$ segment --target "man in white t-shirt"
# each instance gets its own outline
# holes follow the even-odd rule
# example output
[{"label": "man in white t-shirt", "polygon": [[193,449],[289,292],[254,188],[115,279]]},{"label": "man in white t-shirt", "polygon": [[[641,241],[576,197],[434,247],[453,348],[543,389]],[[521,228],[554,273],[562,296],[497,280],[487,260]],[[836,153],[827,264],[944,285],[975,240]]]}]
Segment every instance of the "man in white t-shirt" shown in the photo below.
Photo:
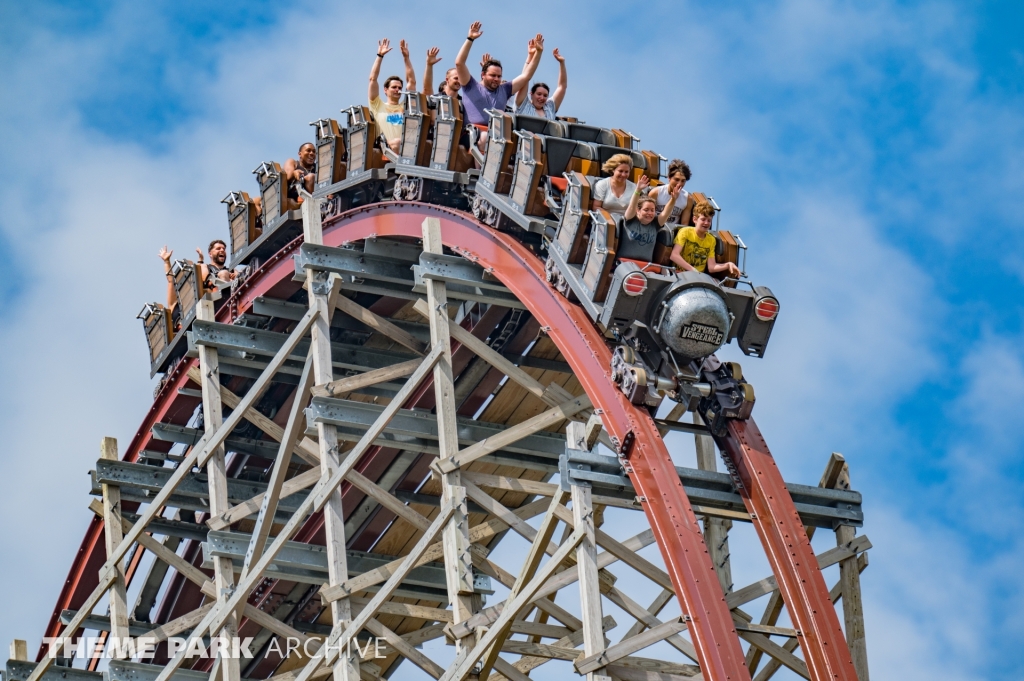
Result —
[{"label": "man in white t-shirt", "polygon": [[688,203],[689,193],[683,188],[692,176],[689,166],[683,161],[679,159],[673,159],[668,165],[668,182],[652,190],[648,195],[655,199],[657,203],[657,211],[659,215],[663,209],[669,202],[672,193],[679,187],[679,194],[668,220],[668,224],[679,224],[683,213]]},{"label": "man in white t-shirt", "polygon": [[[389,39],[385,38],[379,41],[377,55],[370,72],[368,94],[369,108],[376,121],[379,133],[384,135],[389,146],[395,153],[399,153],[404,120],[404,105],[402,101],[403,81],[397,76],[389,76],[384,83],[385,100],[380,99],[380,88],[377,81],[384,56],[391,50]],[[406,76],[405,89],[412,92],[416,89],[415,73],[410,58],[408,46],[405,40],[400,40],[400,49],[404,59]]]}]

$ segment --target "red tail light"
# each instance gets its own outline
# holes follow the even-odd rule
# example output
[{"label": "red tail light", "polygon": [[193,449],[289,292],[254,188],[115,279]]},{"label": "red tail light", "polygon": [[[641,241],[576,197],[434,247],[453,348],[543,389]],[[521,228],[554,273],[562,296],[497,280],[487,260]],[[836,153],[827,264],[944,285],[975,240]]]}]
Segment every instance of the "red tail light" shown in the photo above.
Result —
[{"label": "red tail light", "polygon": [[779,304],[776,299],[769,297],[764,297],[757,301],[754,307],[754,311],[757,318],[762,321],[771,321],[775,319],[779,311]]},{"label": "red tail light", "polygon": [[647,287],[647,278],[641,273],[635,272],[626,276],[623,280],[622,286],[624,293],[630,296],[638,296],[644,293]]}]

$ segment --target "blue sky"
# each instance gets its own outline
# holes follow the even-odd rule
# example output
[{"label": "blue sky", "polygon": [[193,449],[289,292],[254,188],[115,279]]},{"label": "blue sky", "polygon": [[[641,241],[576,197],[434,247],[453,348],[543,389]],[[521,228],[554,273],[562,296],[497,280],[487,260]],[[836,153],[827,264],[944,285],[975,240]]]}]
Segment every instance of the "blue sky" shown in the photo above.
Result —
[{"label": "blue sky", "polygon": [[[784,308],[766,359],[743,363],[759,391],[756,415],[788,479],[815,483],[829,451],[842,451],[851,462],[855,486],[865,492],[873,565],[865,574],[870,652],[874,678],[1017,679],[1024,675],[1016,644],[1024,637],[1021,589],[1024,461],[1019,407],[1024,399],[1024,229],[1024,8],[1014,2],[651,2],[646,5],[539,3],[485,11],[483,47],[515,70],[528,36],[540,29],[567,56],[570,82],[563,109],[592,123],[628,128],[665,156],[686,158],[695,172],[691,188],[712,193],[724,208],[723,220],[750,245],[750,272],[777,292]],[[226,230],[219,199],[234,188],[256,189],[249,171],[265,159],[285,160],[309,134],[307,123],[365,98],[364,81],[379,36],[409,38],[420,70],[423,50],[436,43],[449,67],[470,19],[462,6],[412,2],[404,13],[359,6],[309,2],[2,3],[0,7],[0,206],[0,380],[7,387],[0,408],[6,446],[0,452],[0,547],[37,552],[38,560],[2,561],[0,577],[27,585],[0,618],[0,639],[37,637],[85,526],[86,477],[102,434],[129,441],[148,406],[150,389],[143,339],[134,315],[144,302],[162,297],[156,250],[165,242],[182,255]],[[59,541],[39,542],[38,522],[52,523]],[[42,488],[54,497],[29,519]],[[549,83],[556,75],[549,58],[539,72]]]}]

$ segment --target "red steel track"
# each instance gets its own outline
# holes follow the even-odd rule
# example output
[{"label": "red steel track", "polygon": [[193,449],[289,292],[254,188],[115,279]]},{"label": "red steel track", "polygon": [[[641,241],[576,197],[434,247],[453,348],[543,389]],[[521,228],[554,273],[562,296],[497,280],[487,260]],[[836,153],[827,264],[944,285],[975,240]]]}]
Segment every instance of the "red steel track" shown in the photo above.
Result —
[{"label": "red steel track", "polygon": [[[324,223],[324,245],[334,246],[371,237],[421,237],[424,217],[439,218],[444,244],[493,273],[531,312],[564,356],[596,408],[600,409],[606,431],[620,442],[635,438],[629,455],[630,475],[651,525],[688,623],[704,678],[717,681],[750,679],[733,622],[698,524],[663,440],[648,412],[631,405],[609,378],[610,350],[583,310],[554,291],[546,282],[543,263],[513,237],[488,228],[465,213],[422,203],[390,202],[355,209]],[[733,458],[743,481],[743,495],[794,622],[801,631],[800,641],[813,680],[856,679],[849,652],[811,547],[778,470],[753,422],[733,422],[727,437],[718,438],[720,447]],[[60,634],[59,612],[77,607],[96,585],[96,571],[105,559],[101,522],[94,520],[85,536],[46,630],[47,637]],[[219,310],[217,320],[228,323],[251,308],[254,299],[291,280],[294,270],[291,258],[301,240],[294,241],[266,262]],[[122,458],[133,462],[148,443],[153,424],[187,418],[195,406],[194,398],[181,399],[176,390],[185,385],[188,362],[179,362]]]}]

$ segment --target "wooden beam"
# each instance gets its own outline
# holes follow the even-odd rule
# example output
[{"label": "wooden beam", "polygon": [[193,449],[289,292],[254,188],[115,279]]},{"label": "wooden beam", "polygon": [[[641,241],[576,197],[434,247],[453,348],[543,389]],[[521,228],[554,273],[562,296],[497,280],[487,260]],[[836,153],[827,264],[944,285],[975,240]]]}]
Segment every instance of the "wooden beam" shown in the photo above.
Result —
[{"label": "wooden beam", "polygon": [[488,455],[530,435],[546,429],[592,406],[588,396],[581,395],[506,429],[498,434],[480,441],[461,451],[453,457],[436,461],[432,466],[442,473],[450,473],[476,460]]},{"label": "wooden beam", "polygon": [[[605,595],[610,601],[624,610],[638,621],[642,621],[649,630],[662,625],[661,621],[617,588],[612,588]],[[666,638],[665,641],[692,660],[697,661],[697,653],[693,644],[677,634]]]},{"label": "wooden beam", "polygon": [[220,446],[237,426],[247,411],[262,395],[273,377],[308,331],[316,317],[316,313],[312,310],[303,317],[233,412],[211,438],[204,437],[193,447],[158,493],[153,497],[145,511],[116,549],[108,555],[102,570],[106,571],[122,559],[132,545],[138,541],[140,534],[144,533],[149,522],[160,512],[181,482],[192,473],[192,469],[197,465],[203,466],[216,447]]},{"label": "wooden beam", "polygon": [[[120,560],[116,566],[117,575],[109,593],[110,625],[110,637],[117,642],[122,642],[130,638],[128,623],[128,609],[124,569]],[[112,553],[123,539],[123,533],[121,519],[121,503],[120,486],[103,483],[102,488],[102,504],[106,552]],[[105,437],[102,441],[100,458],[106,460],[119,461],[118,447],[116,438]],[[123,644],[114,648],[117,659],[125,659]]]},{"label": "wooden beam", "polygon": [[336,396],[376,384],[411,375],[422,362],[418,359],[408,361],[331,381],[321,385],[317,385],[312,388],[312,396],[317,397],[325,397],[332,398]]},{"label": "wooden beam", "polygon": [[[284,436],[284,429],[251,405],[244,411],[244,418],[274,440],[280,443]],[[310,463],[316,465],[319,461],[316,444],[308,438],[303,438],[293,452]],[[243,399],[222,384],[221,389],[221,397],[222,403],[234,411]],[[186,375],[197,385],[201,385],[201,372],[197,366],[191,366]]]},{"label": "wooden beam", "polygon": [[[583,530],[584,536],[576,551],[577,569],[579,584],[584,653],[588,659],[595,659],[601,655],[605,647],[604,635],[601,625],[602,619],[601,588],[597,558],[597,532],[594,519],[594,511],[590,486],[572,483],[571,487],[572,511],[572,523],[575,528]],[[567,449],[579,451],[586,448],[586,427],[584,423],[574,422],[567,425]],[[582,672],[591,681],[595,681],[595,673],[604,665],[597,665]]]},{"label": "wooden beam", "polygon": [[158,643],[164,641],[171,637],[193,628],[207,615],[214,606],[216,602],[212,601],[192,611],[172,620],[160,626],[149,633],[144,637]]},{"label": "wooden beam", "polygon": [[522,608],[532,601],[537,591],[555,572],[583,539],[584,532],[578,527],[569,538],[538,572],[535,576],[503,610],[493,626],[484,634],[470,652],[458,658],[455,665],[449,669],[443,677],[443,681],[463,681],[473,669],[480,658],[495,640],[503,629],[505,621],[513,620]]},{"label": "wooden beam", "polygon": [[[321,599],[328,600],[341,597],[342,594],[353,594],[384,582],[393,572],[403,559],[399,558],[386,565],[350,579],[344,584],[333,587],[321,587]],[[470,543],[485,542],[508,529],[508,525],[499,519],[492,519],[470,529]],[[517,509],[514,513],[522,519],[531,518],[543,511],[548,504],[548,500],[539,500]],[[443,557],[443,545],[439,543],[429,548],[423,555],[423,562],[437,561]]]},{"label": "wooden beam", "polygon": [[[737,608],[746,603],[771,593],[777,589],[777,584],[774,576],[769,576],[726,595],[726,602],[730,609]],[[833,565],[844,559],[870,549],[872,545],[866,535],[861,535],[846,545],[827,550],[816,556],[820,570]]]},{"label": "wooden beam", "polygon": [[334,301],[335,307],[365,324],[371,328],[420,355],[425,354],[427,346],[423,343],[387,319],[378,315],[343,295],[339,295]]},{"label": "wooden beam", "polygon": [[[261,493],[231,508],[227,512],[211,518],[206,522],[207,526],[214,530],[222,530],[239,521],[260,512],[265,493]],[[279,500],[312,486],[320,480],[322,473],[318,466],[283,482],[279,495]]]},{"label": "wooden beam", "polygon": [[[223,424],[218,350],[209,345],[200,345],[198,349],[203,401],[204,426],[206,435],[210,440]],[[226,512],[230,507],[227,485],[226,454],[222,444],[212,448],[206,466],[209,494],[210,514],[214,515]],[[213,556],[213,567],[217,604],[223,607],[235,584],[232,558],[221,556]],[[224,681],[240,681],[240,667],[238,657],[231,656],[229,651],[218,649],[217,655]],[[197,320],[212,322],[216,320],[213,299],[206,295],[196,305]],[[236,616],[232,614],[224,619],[222,630],[211,631],[211,635],[221,633],[230,640],[238,636],[238,624]]]},{"label": "wooden beam", "polygon": [[574,665],[579,673],[584,674],[590,673],[681,632],[686,629],[688,618],[684,615],[665,622],[638,635],[614,645],[600,652],[575,661]]},{"label": "wooden beam", "polygon": [[28,661],[27,642],[24,640],[16,639],[11,642],[9,652],[9,658],[16,661]]},{"label": "wooden beam", "polygon": [[373,635],[383,639],[401,655],[435,679],[439,679],[444,672],[444,669],[396,633],[382,624],[377,619],[371,619],[366,622],[365,628]]},{"label": "wooden beam", "polygon": [[[674,591],[666,589],[663,589],[655,598],[647,609],[652,615],[657,616],[660,612],[675,596]],[[644,623],[638,619],[620,640],[625,640],[642,632],[647,627]]]},{"label": "wooden beam", "polygon": [[[860,573],[856,557],[851,556],[840,561],[839,566],[843,597],[842,602],[844,618],[844,629],[853,662],[859,681],[869,681],[869,674],[863,606],[860,582]],[[835,535],[838,546],[848,545],[856,538],[856,531],[855,527],[842,525],[836,528]],[[836,489],[850,490],[849,466],[844,462],[835,485]],[[833,457],[842,457],[833,453]]]},{"label": "wooden beam", "polygon": [[[532,543],[519,574],[511,587],[506,602],[513,602],[525,586],[533,579],[544,555],[551,549],[552,556],[558,549],[550,542],[559,521],[555,512],[563,500],[563,495],[554,496],[538,530],[536,530],[514,516],[511,512],[473,484],[464,480],[468,494],[474,499],[485,497],[505,512],[498,517],[511,516],[507,522],[523,536],[527,536],[518,527],[520,523],[529,528],[533,535],[530,539]],[[486,680],[514,623],[510,617],[503,631],[497,634],[491,647],[484,655],[483,662],[479,675],[480,679]],[[510,523],[513,518],[516,524]]]},{"label": "wooden beam", "polygon": [[[330,319],[333,305],[337,305],[343,296],[338,293],[341,283],[340,276],[306,268],[306,281],[309,309],[318,313],[311,330],[312,384],[319,385],[331,382],[334,378],[330,332]],[[329,579],[329,585],[344,583],[348,578],[345,526],[341,491],[336,484],[324,492],[318,508],[322,508]],[[341,466],[336,426],[318,421],[316,425],[322,477],[328,477]],[[308,244],[323,244],[323,238],[320,209],[322,201],[307,194],[303,197],[302,212],[304,241]],[[346,650],[344,655],[339,655],[334,670],[334,681],[355,681],[359,676],[359,660]],[[352,619],[351,606],[345,597],[328,604],[335,632],[348,627]],[[353,449],[345,459],[362,455]],[[355,467],[355,461],[351,461],[349,468]]]},{"label": "wooden beam", "polygon": [[[514,382],[550,406],[557,406],[574,397],[562,387],[554,383],[545,386],[531,376],[460,325],[449,319],[448,323],[450,336],[483,360],[507,376]],[[412,308],[425,318],[429,318],[429,308],[425,300],[419,299]]]},{"label": "wooden beam", "polygon": [[[438,431],[439,464],[446,466],[460,455],[456,417],[455,391],[453,373],[446,283],[429,278],[425,284],[427,292],[427,317],[429,322],[431,349],[443,352],[433,371],[433,380]],[[468,511],[466,496],[458,466],[441,470],[441,501],[455,505],[455,515],[442,534],[449,600],[452,605],[455,624],[467,619],[480,607],[474,594],[472,558],[470,550]],[[422,223],[423,249],[426,253],[443,254],[443,247],[440,219],[427,217]],[[462,652],[462,641],[456,641],[456,655]]]},{"label": "wooden beam", "polygon": [[[307,394],[313,381],[313,351],[310,347],[288,416],[277,455],[274,461],[267,489],[262,495],[258,515],[241,571],[241,579],[246,576],[254,562],[259,561],[273,525],[288,472],[293,449],[301,437],[304,425],[303,409],[307,400]],[[232,509],[228,509],[219,516],[227,515]]]},{"label": "wooden beam", "polygon": [[64,629],[61,636],[53,646],[53,656],[46,653],[25,681],[39,681],[53,663],[56,656],[62,652],[65,646],[65,642],[79,629],[83,622],[91,613],[108,589],[116,580],[117,574],[116,570],[107,570],[101,572],[98,585],[82,605],[70,623]]},{"label": "wooden beam", "polygon": [[[526,655],[512,665],[520,673],[528,673],[534,669],[548,662],[552,658]],[[552,644],[552,647],[574,649],[583,643],[583,630],[577,630]],[[604,617],[602,621],[602,630],[607,631],[615,627],[616,623],[613,617],[609,615]],[[511,678],[499,669],[497,665],[495,669],[507,678]],[[574,651],[574,659],[580,655],[579,651]],[[501,681],[493,675],[491,681]]]},{"label": "wooden beam", "polygon": [[380,605],[389,599],[401,583],[418,564],[423,554],[448,523],[454,511],[452,504],[446,503],[431,525],[404,559],[403,564],[388,580],[362,610],[343,628],[337,625],[328,640],[329,645],[322,646],[303,668],[295,681],[307,681],[322,663],[332,664],[338,656],[338,651],[347,649],[350,642],[366,625],[369,620],[375,616]]}]

